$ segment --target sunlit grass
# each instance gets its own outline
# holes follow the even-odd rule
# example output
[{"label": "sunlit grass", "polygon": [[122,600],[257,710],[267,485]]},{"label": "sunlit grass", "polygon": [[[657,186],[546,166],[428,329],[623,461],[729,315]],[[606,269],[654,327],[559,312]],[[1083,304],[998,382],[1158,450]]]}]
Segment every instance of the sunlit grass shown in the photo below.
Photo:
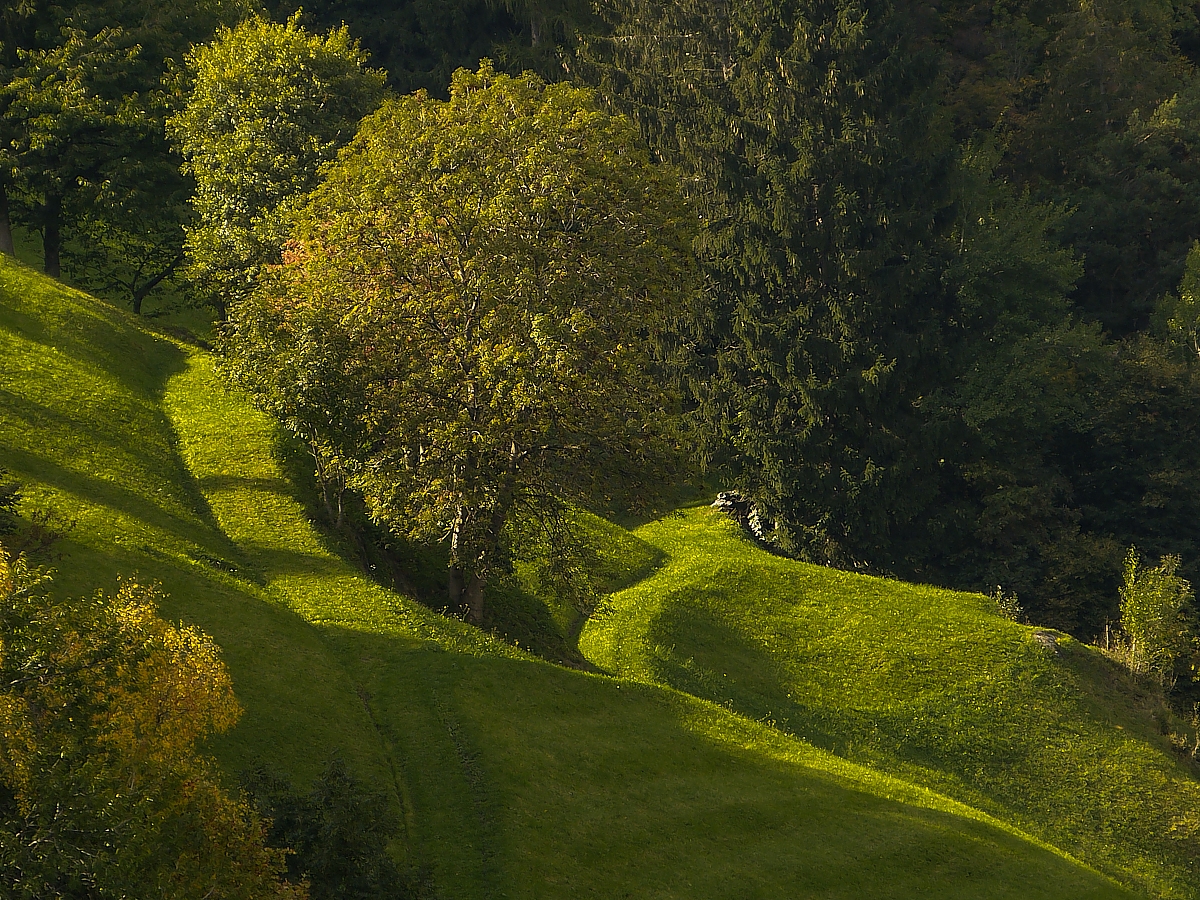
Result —
[{"label": "sunlit grass", "polygon": [[[429,866],[441,897],[650,898],[898,897],[1067,898],[1127,896],[1110,881],[1003,823],[924,788],[862,768],[764,725],[674,690],[556,667],[378,586],[336,553],[306,519],[303,504],[274,450],[277,436],[271,423],[221,386],[208,354],[145,329],[130,317],[0,260],[0,462],[29,485],[30,502],[79,519],[58,563],[58,590],[80,592],[108,585],[121,572],[159,580],[172,597],[166,614],[200,624],[220,642],[247,715],[214,749],[229,770],[262,760],[305,782],[337,748],[357,772],[394,795],[406,827],[402,840],[415,862]],[[615,588],[650,574],[672,552],[596,520],[590,526],[601,557],[598,575]],[[550,611],[563,628],[575,627],[569,611]]]},{"label": "sunlit grass", "polygon": [[936,789],[1009,820],[1111,872],[1169,896],[1195,896],[1200,875],[1200,785],[1195,768],[1172,753],[1155,720],[1153,698],[1094,650],[1060,635],[1056,654],[1033,639],[1034,629],[996,616],[986,597],[837,572],[771,556],[742,539],[732,521],[714,510],[697,509],[640,528],[637,536],[661,549],[667,560],[653,576],[614,596],[586,628],[580,646],[593,663],[622,675],[677,687],[809,740],[834,752]]},{"label": "sunlit grass", "polygon": [[[240,547],[220,529],[197,482],[177,452],[177,434],[160,401],[168,380],[188,366],[190,349],[139,328],[129,316],[0,259],[0,463],[26,484],[24,511],[49,508],[63,521],[78,520],[59,549],[55,582],[59,591],[79,594],[112,586],[119,574],[160,581],[170,596],[167,614],[197,622],[216,637],[234,674],[237,693],[247,712],[234,734],[215,747],[232,771],[259,760],[294,771],[302,780],[317,774],[327,753],[339,749],[362,770],[384,774],[388,766],[367,716],[339,664],[333,660],[318,630],[266,598],[261,577]],[[329,708],[344,709],[340,722],[329,717]],[[280,742],[286,734],[303,735],[301,741]]]}]

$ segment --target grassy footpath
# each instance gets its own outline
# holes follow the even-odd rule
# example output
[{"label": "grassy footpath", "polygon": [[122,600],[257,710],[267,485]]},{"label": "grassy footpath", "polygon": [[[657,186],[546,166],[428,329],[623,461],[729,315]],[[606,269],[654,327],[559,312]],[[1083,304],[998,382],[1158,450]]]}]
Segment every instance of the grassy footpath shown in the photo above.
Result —
[{"label": "grassy footpath", "polygon": [[636,535],[660,549],[668,561],[649,578],[614,596],[583,632],[580,649],[597,665],[625,676],[676,687],[778,727],[838,754],[931,787],[1004,818],[1116,875],[1164,896],[1195,897],[1200,883],[1200,788],[1195,767],[1172,753],[1160,730],[1154,700],[1094,649],[1060,636],[1056,652],[1037,643],[1031,628],[997,617],[984,597],[837,572],[772,556],[744,541],[730,519],[710,509],[697,509],[640,528]]},{"label": "grassy footpath", "polygon": [[[275,453],[272,424],[220,387],[207,354],[148,331],[124,314],[0,260],[0,461],[30,486],[29,506],[48,506],[79,520],[58,563],[57,589],[76,592],[112,585],[119,572],[161,581],[172,597],[166,613],[201,625],[221,642],[247,715],[214,749],[229,771],[262,759],[305,782],[337,748],[357,772],[391,793],[403,810],[409,858],[430,868],[440,897],[637,898],[857,897],[1100,898],[1128,896],[1110,881],[987,815],[891,776],[876,773],[739,715],[674,690],[556,667],[439,616],[367,580],[327,547],[309,523]],[[638,559],[629,567],[610,560],[617,582],[625,569],[651,569],[658,555],[623,537]]]}]

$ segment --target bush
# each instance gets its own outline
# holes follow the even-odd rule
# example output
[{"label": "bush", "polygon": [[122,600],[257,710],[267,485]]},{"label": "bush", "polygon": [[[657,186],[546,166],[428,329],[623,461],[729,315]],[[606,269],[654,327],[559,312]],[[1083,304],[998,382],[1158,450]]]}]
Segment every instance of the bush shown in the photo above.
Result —
[{"label": "bush", "polygon": [[1176,659],[1184,650],[1187,634],[1183,613],[1194,597],[1189,581],[1176,574],[1180,564],[1180,557],[1165,555],[1155,567],[1144,567],[1135,548],[1129,548],[1124,567],[1124,581],[1121,592],[1122,659],[1134,674],[1152,674],[1160,680],[1167,680]]},{"label": "bush", "polygon": [[260,769],[244,774],[243,785],[257,810],[272,822],[267,839],[270,845],[288,850],[288,879],[296,884],[307,881],[311,900],[406,900],[420,896],[418,879],[404,876],[386,850],[400,823],[390,808],[385,795],[368,789],[352,776],[341,759],[334,756],[307,795],[298,794],[286,778]]},{"label": "bush", "polygon": [[16,527],[16,508],[21,498],[21,485],[4,469],[0,467],[0,535],[12,534]]},{"label": "bush", "polygon": [[282,881],[285,853],[265,847],[263,823],[246,804],[223,791],[214,764],[197,749],[210,735],[230,729],[240,713],[230,677],[211,638],[194,628],[174,625],[159,617],[155,608],[161,596],[155,589],[126,580],[116,594],[74,598],[50,595],[48,575],[0,549],[0,825],[0,897],[118,900],[135,897],[260,900],[307,900],[305,887]]}]

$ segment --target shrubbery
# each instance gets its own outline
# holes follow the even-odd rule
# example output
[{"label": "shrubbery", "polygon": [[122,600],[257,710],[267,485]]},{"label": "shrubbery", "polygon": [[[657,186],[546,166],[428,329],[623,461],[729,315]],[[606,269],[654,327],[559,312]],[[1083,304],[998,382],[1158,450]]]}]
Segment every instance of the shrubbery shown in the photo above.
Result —
[{"label": "shrubbery", "polygon": [[295,883],[307,882],[312,900],[402,900],[419,896],[419,878],[402,873],[386,850],[400,824],[384,794],[369,790],[350,774],[340,757],[332,757],[308,794],[299,794],[285,777],[258,769],[244,775],[243,784],[260,813],[271,821],[267,842],[288,851],[288,879]]},{"label": "shrubbery", "polygon": [[99,593],[88,599],[51,598],[46,589],[47,576],[0,550],[0,896],[7,898],[81,898],[109,900],[151,896],[165,900],[303,900],[306,888],[283,881],[284,853],[264,845],[265,826],[246,803],[224,793],[212,762],[197,754],[197,744],[212,733],[228,730],[241,714],[228,673],[211,638],[194,628],[172,625],[157,616],[155,589],[126,581],[113,597]]},{"label": "shrubbery", "polygon": [[1123,582],[1121,590],[1121,635],[1116,653],[1133,673],[1153,676],[1162,681],[1171,681],[1174,662],[1187,646],[1188,630],[1183,615],[1194,596],[1189,581],[1177,574],[1180,563],[1178,556],[1164,556],[1156,567],[1144,566],[1136,549],[1130,548],[1125,560]]}]

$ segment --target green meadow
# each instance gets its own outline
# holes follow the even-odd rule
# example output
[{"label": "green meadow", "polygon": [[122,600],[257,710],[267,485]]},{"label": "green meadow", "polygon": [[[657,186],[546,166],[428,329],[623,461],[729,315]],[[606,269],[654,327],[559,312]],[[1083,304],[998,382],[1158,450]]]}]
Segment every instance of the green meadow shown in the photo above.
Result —
[{"label": "green meadow", "polygon": [[277,427],[222,384],[211,354],[194,344],[0,257],[0,463],[26,484],[25,510],[48,509],[76,523],[57,549],[55,591],[77,594],[112,588],[119,576],[160,583],[169,597],[164,614],[202,627],[220,643],[245,712],[239,724],[209,747],[234,785],[239,770],[262,763],[307,783],[337,751],[358,775],[389,794],[403,820],[396,856],[429,872],[437,898],[1019,898],[1200,897],[1200,790],[1195,771],[1171,754],[1152,700],[1095,651],[1062,637],[1054,650],[1035,641],[1032,630],[992,615],[984,597],[855,576],[771,557],[739,538],[730,522],[705,509],[686,510],[631,532],[588,519],[608,594],[590,620],[549,603],[539,613],[590,665],[561,666],[427,608],[371,579],[307,518],[305,486],[292,476]]},{"label": "green meadow", "polygon": [[927,786],[1014,824],[1120,878],[1130,878],[1152,894],[1195,897],[1200,829],[1200,787],[1195,766],[1175,753],[1163,732],[1172,724],[1160,700],[1097,650],[1061,634],[1018,624],[996,615],[992,601],[982,596],[839,572],[770,555],[743,538],[731,519],[711,509],[692,509],[637,529],[636,535],[661,551],[666,562],[648,578],[611,596],[585,628],[580,645],[590,660],[617,675],[678,688],[851,760]]}]

